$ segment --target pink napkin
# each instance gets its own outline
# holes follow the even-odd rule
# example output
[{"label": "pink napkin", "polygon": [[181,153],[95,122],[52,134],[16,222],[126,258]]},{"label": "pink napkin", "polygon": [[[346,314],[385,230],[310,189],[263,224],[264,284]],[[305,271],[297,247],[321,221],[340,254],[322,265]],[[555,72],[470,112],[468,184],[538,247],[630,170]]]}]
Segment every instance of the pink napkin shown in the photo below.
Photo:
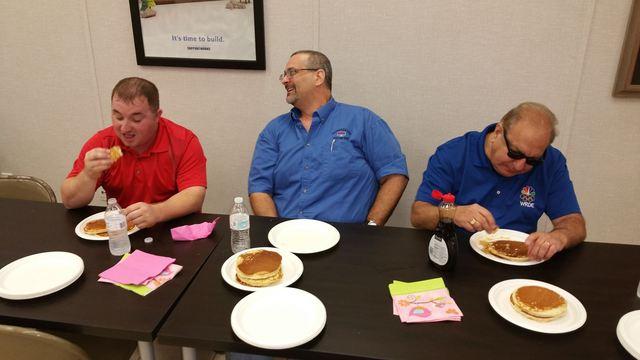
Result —
[{"label": "pink napkin", "polygon": [[122,284],[133,284],[137,285],[142,284],[148,279],[156,276],[162,272],[167,266],[175,262],[174,258],[160,256],[149,254],[136,249],[133,253],[115,265],[99,274],[100,277]]},{"label": "pink napkin", "polygon": [[394,315],[400,316],[401,321],[409,323],[420,322],[455,321],[460,321],[463,314],[449,294],[446,288],[402,295],[393,295]]},{"label": "pink napkin", "polygon": [[212,232],[215,227],[217,222],[220,218],[219,217],[211,222],[205,222],[198,224],[179,226],[181,227],[172,228],[171,231],[172,238],[177,241],[190,241],[205,238],[209,236]]}]

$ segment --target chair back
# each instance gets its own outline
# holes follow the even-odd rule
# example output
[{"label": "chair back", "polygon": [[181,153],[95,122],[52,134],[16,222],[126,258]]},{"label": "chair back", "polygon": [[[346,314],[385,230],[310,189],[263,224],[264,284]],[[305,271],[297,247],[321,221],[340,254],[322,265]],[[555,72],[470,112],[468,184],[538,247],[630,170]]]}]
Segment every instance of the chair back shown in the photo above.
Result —
[{"label": "chair back", "polygon": [[49,185],[44,181],[35,177],[1,173],[0,176],[0,198],[6,198],[49,202],[56,203],[56,198],[55,194]]},{"label": "chair back", "polygon": [[4,325],[0,325],[0,347],[3,359],[38,360],[44,359],[51,360],[88,360],[90,359],[86,352],[76,345],[59,337],[33,329]]}]

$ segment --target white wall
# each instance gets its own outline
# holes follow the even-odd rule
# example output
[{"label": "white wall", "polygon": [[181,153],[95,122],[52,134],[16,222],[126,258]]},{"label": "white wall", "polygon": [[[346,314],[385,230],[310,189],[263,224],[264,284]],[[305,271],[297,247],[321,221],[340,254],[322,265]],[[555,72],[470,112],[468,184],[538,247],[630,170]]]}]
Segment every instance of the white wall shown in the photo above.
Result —
[{"label": "white wall", "polygon": [[321,0],[265,0],[266,71],[156,67],[136,65],[128,1],[72,0],[39,2],[36,7],[30,2],[0,0],[0,167],[0,171],[37,175],[58,189],[85,139],[110,122],[110,91],[119,78],[136,75],[150,79],[159,86],[164,115],[196,131],[208,157],[209,186],[204,211],[227,213],[234,195],[246,195],[247,176],[255,139],[268,120],[289,109],[277,78],[292,51],[308,48],[322,50],[332,59],[334,70],[334,95],[336,100],[370,107],[390,124],[406,153],[412,179],[389,225],[409,226],[410,207],[427,161],[437,145],[455,136],[498,120],[509,108],[525,100],[541,101],[552,108],[560,120],[560,135],[555,143],[566,155],[588,227],[590,241],[639,243],[635,236],[640,230],[639,184],[640,160],[640,100],[610,97],[632,0],[520,0],[447,1]]}]

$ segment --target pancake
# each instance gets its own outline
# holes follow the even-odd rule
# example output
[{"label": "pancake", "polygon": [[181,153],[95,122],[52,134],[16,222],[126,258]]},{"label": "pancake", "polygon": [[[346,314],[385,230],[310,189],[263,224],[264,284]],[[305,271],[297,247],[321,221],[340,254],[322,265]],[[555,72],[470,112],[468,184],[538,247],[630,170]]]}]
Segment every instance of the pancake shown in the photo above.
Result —
[{"label": "pancake", "polygon": [[110,155],[111,160],[114,162],[118,160],[119,158],[123,156],[123,154],[121,148],[118,146],[114,146],[109,149]]},{"label": "pancake", "polygon": [[485,242],[484,247],[485,251],[496,256],[513,261],[522,262],[530,260],[527,254],[528,250],[528,246],[523,242],[519,241],[507,240],[499,240],[495,241]]},{"label": "pancake", "polygon": [[283,275],[281,265],[282,261],[282,257],[279,253],[272,251],[260,249],[246,252],[238,256],[236,262],[236,278],[240,283],[251,286],[258,287],[268,286],[281,280]]},{"label": "pancake", "polygon": [[546,322],[554,320],[566,314],[567,308],[566,300],[560,295],[554,291],[544,287],[538,286],[524,286],[517,289],[511,294],[510,301],[515,310],[527,317],[535,321]]},{"label": "pancake", "polygon": [[[98,236],[107,237],[108,235],[106,227],[106,223],[104,219],[96,219],[85,223],[83,230],[84,233],[90,235],[94,235]],[[128,222],[128,231],[130,231],[136,226]]]}]

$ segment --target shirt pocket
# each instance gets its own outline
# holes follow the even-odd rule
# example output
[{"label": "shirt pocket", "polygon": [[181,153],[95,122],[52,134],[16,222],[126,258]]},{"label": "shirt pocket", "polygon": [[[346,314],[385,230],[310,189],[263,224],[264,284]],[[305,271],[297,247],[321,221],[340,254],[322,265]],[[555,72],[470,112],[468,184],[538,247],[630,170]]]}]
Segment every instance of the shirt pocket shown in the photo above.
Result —
[{"label": "shirt pocket", "polygon": [[324,157],[324,168],[328,178],[335,179],[342,179],[356,177],[358,174],[358,151],[349,139],[344,137],[335,137],[331,139]]}]

